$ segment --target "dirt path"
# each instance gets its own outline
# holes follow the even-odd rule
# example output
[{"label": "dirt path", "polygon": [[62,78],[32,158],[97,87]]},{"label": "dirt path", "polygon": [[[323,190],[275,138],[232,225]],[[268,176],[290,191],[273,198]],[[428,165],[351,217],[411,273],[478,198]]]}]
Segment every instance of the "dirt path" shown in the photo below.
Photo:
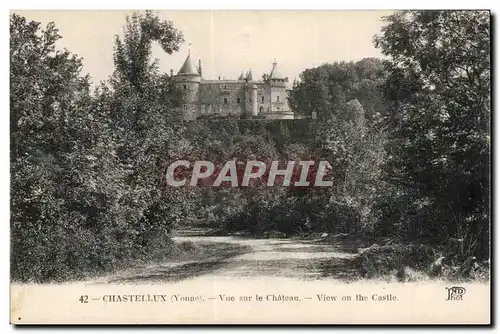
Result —
[{"label": "dirt path", "polygon": [[190,241],[196,244],[204,242],[219,242],[230,243],[250,247],[251,251],[225,260],[223,267],[206,274],[211,277],[257,277],[261,278],[270,277],[284,277],[306,279],[316,279],[329,276],[325,271],[330,265],[345,263],[354,258],[355,254],[340,251],[334,245],[312,240],[312,241],[281,239],[250,239],[235,237],[177,237],[176,241]]},{"label": "dirt path", "polygon": [[178,243],[191,243],[204,255],[200,258],[186,261],[170,261],[131,269],[99,280],[94,283],[150,283],[173,282],[189,279],[246,278],[256,278],[261,279],[282,277],[303,280],[332,279],[350,280],[358,274],[354,261],[356,254],[353,248],[348,248],[338,243],[328,242],[322,239],[312,240],[277,239],[258,239],[229,236],[209,236],[181,235],[173,238]]}]

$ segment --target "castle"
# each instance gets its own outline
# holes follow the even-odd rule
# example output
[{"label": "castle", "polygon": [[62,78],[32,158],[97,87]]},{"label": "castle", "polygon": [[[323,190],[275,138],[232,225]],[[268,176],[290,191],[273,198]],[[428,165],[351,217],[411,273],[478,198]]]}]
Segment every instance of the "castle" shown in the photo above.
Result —
[{"label": "castle", "polygon": [[201,60],[197,69],[193,65],[189,54],[176,76],[171,71],[171,75],[177,89],[183,91],[183,113],[186,120],[193,120],[199,118],[228,118],[259,119],[294,119],[294,114],[290,109],[288,102],[288,78],[284,78],[278,70],[276,60],[269,75],[264,74],[261,80],[253,80],[252,71],[248,71],[244,76],[242,72],[237,80],[220,80],[205,80],[202,76]]}]

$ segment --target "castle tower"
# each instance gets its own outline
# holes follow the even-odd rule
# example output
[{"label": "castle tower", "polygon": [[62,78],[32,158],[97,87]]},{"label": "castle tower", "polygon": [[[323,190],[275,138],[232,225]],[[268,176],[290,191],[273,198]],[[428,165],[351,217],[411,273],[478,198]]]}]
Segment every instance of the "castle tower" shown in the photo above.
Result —
[{"label": "castle tower", "polygon": [[276,82],[280,82],[283,80],[284,82],[284,78],[278,70],[277,65],[276,59],[275,59],[272,64],[273,66],[271,72],[269,76],[269,79],[274,81]]},{"label": "castle tower", "polygon": [[267,79],[267,83],[269,84],[270,96],[270,106],[269,113],[268,117],[273,118],[278,118],[282,119],[289,118],[293,118],[293,114],[290,110],[288,102],[288,93],[286,87],[288,79],[281,74],[278,68],[276,60],[274,60],[272,65],[272,69]]},{"label": "castle tower", "polygon": [[251,84],[250,88],[251,104],[251,116],[256,116],[258,115],[257,102],[257,85],[255,84]]},{"label": "castle tower", "polygon": [[197,101],[199,88],[200,83],[202,78],[200,73],[197,71],[201,71],[201,60],[199,66],[199,70],[196,70],[192,63],[191,58],[189,53],[187,57],[179,72],[174,76],[174,80],[176,88],[183,92],[184,105],[183,106],[183,111],[186,118],[196,118],[198,111],[198,105]]},{"label": "castle tower", "polygon": [[246,99],[245,108],[245,117],[251,118],[258,115],[257,102],[257,85],[253,82],[253,78],[251,70],[247,72],[245,79],[246,82],[245,87],[245,101]]}]

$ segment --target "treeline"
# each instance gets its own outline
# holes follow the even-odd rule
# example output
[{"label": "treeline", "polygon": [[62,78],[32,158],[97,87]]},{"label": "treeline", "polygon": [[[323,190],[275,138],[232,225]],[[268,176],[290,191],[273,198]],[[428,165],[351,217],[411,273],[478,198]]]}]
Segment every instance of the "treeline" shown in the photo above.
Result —
[{"label": "treeline", "polygon": [[[193,122],[188,128],[186,135],[190,137],[193,145],[189,155],[182,156],[186,160],[208,160],[216,163],[216,169],[221,168],[229,160],[244,162],[252,160],[263,161],[267,166],[273,161],[281,161],[280,169],[285,169],[287,161],[328,161],[331,166],[326,179],[333,181],[333,187],[284,187],[279,185],[268,188],[265,183],[247,187],[234,187],[228,186],[188,188],[193,198],[198,204],[193,207],[190,217],[192,224],[204,224],[221,229],[221,234],[244,230],[255,236],[263,236],[278,232],[285,236],[306,232],[321,231],[355,232],[373,235],[373,219],[370,219],[374,190],[378,186],[377,173],[380,169],[383,155],[383,133],[379,130],[360,126],[363,109],[357,102],[346,105],[346,118],[332,117],[329,122],[318,122],[314,120],[286,121],[203,121]],[[314,177],[310,176],[307,180],[314,185]]]},{"label": "treeline", "polygon": [[168,54],[177,51],[182,40],[182,34],[176,30],[170,22],[162,21],[151,12],[142,15],[134,14],[127,20],[122,38],[116,38],[114,49],[115,71],[110,79],[91,92],[89,78],[81,74],[82,62],[76,55],[55,49],[55,42],[61,37],[53,23],[44,27],[17,14],[10,15],[10,120],[11,142],[11,265],[12,280],[43,281],[79,278],[86,274],[97,274],[134,261],[155,259],[167,255],[172,248],[170,237],[172,230],[184,215],[182,202],[175,190],[164,191],[160,186],[162,163],[169,156],[174,156],[183,150],[180,138],[183,130],[176,92],[172,90],[168,77],[158,71],[157,64],[151,61],[151,43],[156,40]]},{"label": "treeline", "polygon": [[[199,224],[214,226],[222,233],[246,231],[257,238],[279,232],[283,236],[313,232],[353,233],[366,239],[382,237],[423,242],[440,248],[454,240],[461,245],[453,257],[458,262],[473,256],[482,259],[489,258],[490,74],[490,30],[488,12],[456,11],[417,11],[392,14],[374,41],[389,60],[372,59],[326,64],[303,72],[289,99],[296,113],[318,116],[314,119],[291,121],[259,121],[203,120],[185,123],[181,116],[181,95],[173,89],[169,76],[160,72],[151,57],[151,43],[158,42],[166,53],[176,52],[184,39],[171,23],[149,12],[128,17],[122,38],[116,38],[114,45],[115,71],[109,80],[91,92],[89,78],[81,74],[81,60],[70,52],[56,50],[54,44],[60,37],[52,23],[45,28],[16,14],[11,16],[10,66],[11,70],[11,238],[13,279],[43,281],[77,278],[106,271],[138,261],[149,261],[169,256],[174,248],[170,237],[175,227]],[[208,160],[222,165],[228,160],[328,160],[335,185],[327,188],[257,187],[167,187],[164,171],[172,160]]]}]

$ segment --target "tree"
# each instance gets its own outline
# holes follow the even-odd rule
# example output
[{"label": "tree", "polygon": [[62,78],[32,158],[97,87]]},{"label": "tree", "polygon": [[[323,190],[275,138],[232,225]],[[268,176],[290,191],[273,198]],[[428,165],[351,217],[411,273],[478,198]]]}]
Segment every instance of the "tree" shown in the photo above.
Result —
[{"label": "tree", "polygon": [[[126,77],[133,72],[116,72],[109,85],[102,83],[91,96],[88,77],[81,74],[82,60],[66,50],[57,50],[54,43],[61,38],[52,22],[44,30],[38,22],[29,22],[21,16],[12,14],[10,24],[11,177],[11,221],[12,279],[44,281],[81,278],[88,274],[98,274],[137,259],[148,260],[168,254],[170,243],[170,232],[185,210],[179,191],[166,191],[162,184],[166,161],[184,151],[179,135],[183,128],[175,106],[176,97],[170,87],[168,78],[157,71],[138,72],[142,79],[134,82],[135,75]],[[140,51],[131,44],[121,44],[131,58],[139,61],[138,65],[132,61],[126,64],[139,68],[150,61],[135,56],[149,54],[147,50]],[[175,35],[169,43],[168,34],[160,38],[163,44],[176,48]],[[153,36],[159,35],[146,23],[142,28]],[[157,22],[148,13],[146,21]]]},{"label": "tree", "polygon": [[66,50],[62,51],[55,48],[56,41],[61,38],[53,23],[49,23],[43,30],[38,22],[30,21],[14,13],[10,19],[10,52],[11,190],[11,225],[12,275],[14,279],[35,279],[41,281],[52,279],[63,279],[107,266],[107,256],[112,250],[106,250],[104,238],[109,228],[121,218],[119,207],[115,205],[121,196],[120,186],[123,175],[114,153],[115,147],[105,114],[95,110],[89,92],[88,76],[81,76],[81,60]]},{"label": "tree", "polygon": [[290,106],[296,113],[310,115],[314,111],[319,119],[327,119],[331,113],[339,114],[337,110],[341,110],[346,102],[357,99],[365,110],[367,120],[375,120],[378,113],[383,113],[385,108],[385,102],[380,88],[385,79],[386,73],[382,61],[375,58],[366,58],[356,62],[337,62],[330,64],[325,64],[315,68],[305,70],[300,75],[300,82],[295,82],[290,98]]},{"label": "tree", "polygon": [[158,42],[164,51],[170,54],[178,50],[183,40],[181,34],[170,21],[163,21],[154,13],[147,10],[145,14],[134,13],[126,19],[123,39],[116,37],[114,52],[115,71],[110,80],[110,87],[101,89],[96,94],[103,104],[103,108],[108,110],[118,145],[117,154],[122,164],[127,167],[129,174],[126,181],[130,195],[127,203],[141,210],[140,219],[134,222],[139,238],[143,240],[143,244],[155,245],[159,248],[169,240],[170,232],[183,215],[182,189],[167,191],[165,184],[165,170],[172,157],[180,154],[184,146],[177,144],[181,141],[183,129],[179,97],[168,75],[159,72],[157,62],[152,59],[151,52],[152,42]]},{"label": "tree", "polygon": [[[52,130],[64,121],[66,108],[73,107],[87,97],[89,87],[88,78],[79,75],[82,66],[81,59],[66,50],[62,51],[55,49],[55,43],[60,37],[53,23],[48,24],[44,30],[40,30],[40,22],[29,22],[23,17],[13,13],[10,20],[10,71],[11,137],[11,157],[13,162],[22,154],[26,152],[32,141],[36,140],[38,144],[50,149],[58,135]],[[33,136],[26,136],[29,132]]]},{"label": "tree", "polygon": [[316,205],[324,210],[328,220],[323,223],[325,227],[331,230],[340,230],[344,232],[353,232],[358,233],[371,232],[373,225],[373,221],[369,221],[372,217],[372,206],[380,184],[380,171],[384,156],[383,146],[385,135],[378,127],[370,127],[365,125],[365,112],[358,100],[351,100],[343,106],[337,107],[334,113],[318,125],[315,148],[316,155],[328,161],[332,167],[332,175],[333,185],[328,194],[320,194],[312,201],[312,205]]},{"label": "tree", "polygon": [[451,237],[465,238],[471,252],[482,257],[488,256],[489,187],[490,145],[490,17],[487,11],[402,11],[386,18],[386,25],[375,39],[375,44],[389,58],[387,65],[390,74],[386,82],[386,95],[391,102],[390,108],[383,118],[390,134],[387,169],[388,177],[392,184],[397,185],[396,194],[410,198],[407,211],[407,224],[418,227],[415,233],[440,240]]},{"label": "tree", "polygon": [[144,15],[136,12],[126,18],[126,22],[123,39],[117,36],[115,37],[114,54],[114,58],[116,73],[119,78],[128,82],[137,88],[150,84],[150,80],[152,76],[157,75],[158,69],[157,61],[151,61],[151,50],[152,42],[158,42],[162,49],[169,54],[179,50],[179,46],[184,40],[181,32],[176,29],[171,21],[161,21],[158,15],[150,11],[146,11]]}]

